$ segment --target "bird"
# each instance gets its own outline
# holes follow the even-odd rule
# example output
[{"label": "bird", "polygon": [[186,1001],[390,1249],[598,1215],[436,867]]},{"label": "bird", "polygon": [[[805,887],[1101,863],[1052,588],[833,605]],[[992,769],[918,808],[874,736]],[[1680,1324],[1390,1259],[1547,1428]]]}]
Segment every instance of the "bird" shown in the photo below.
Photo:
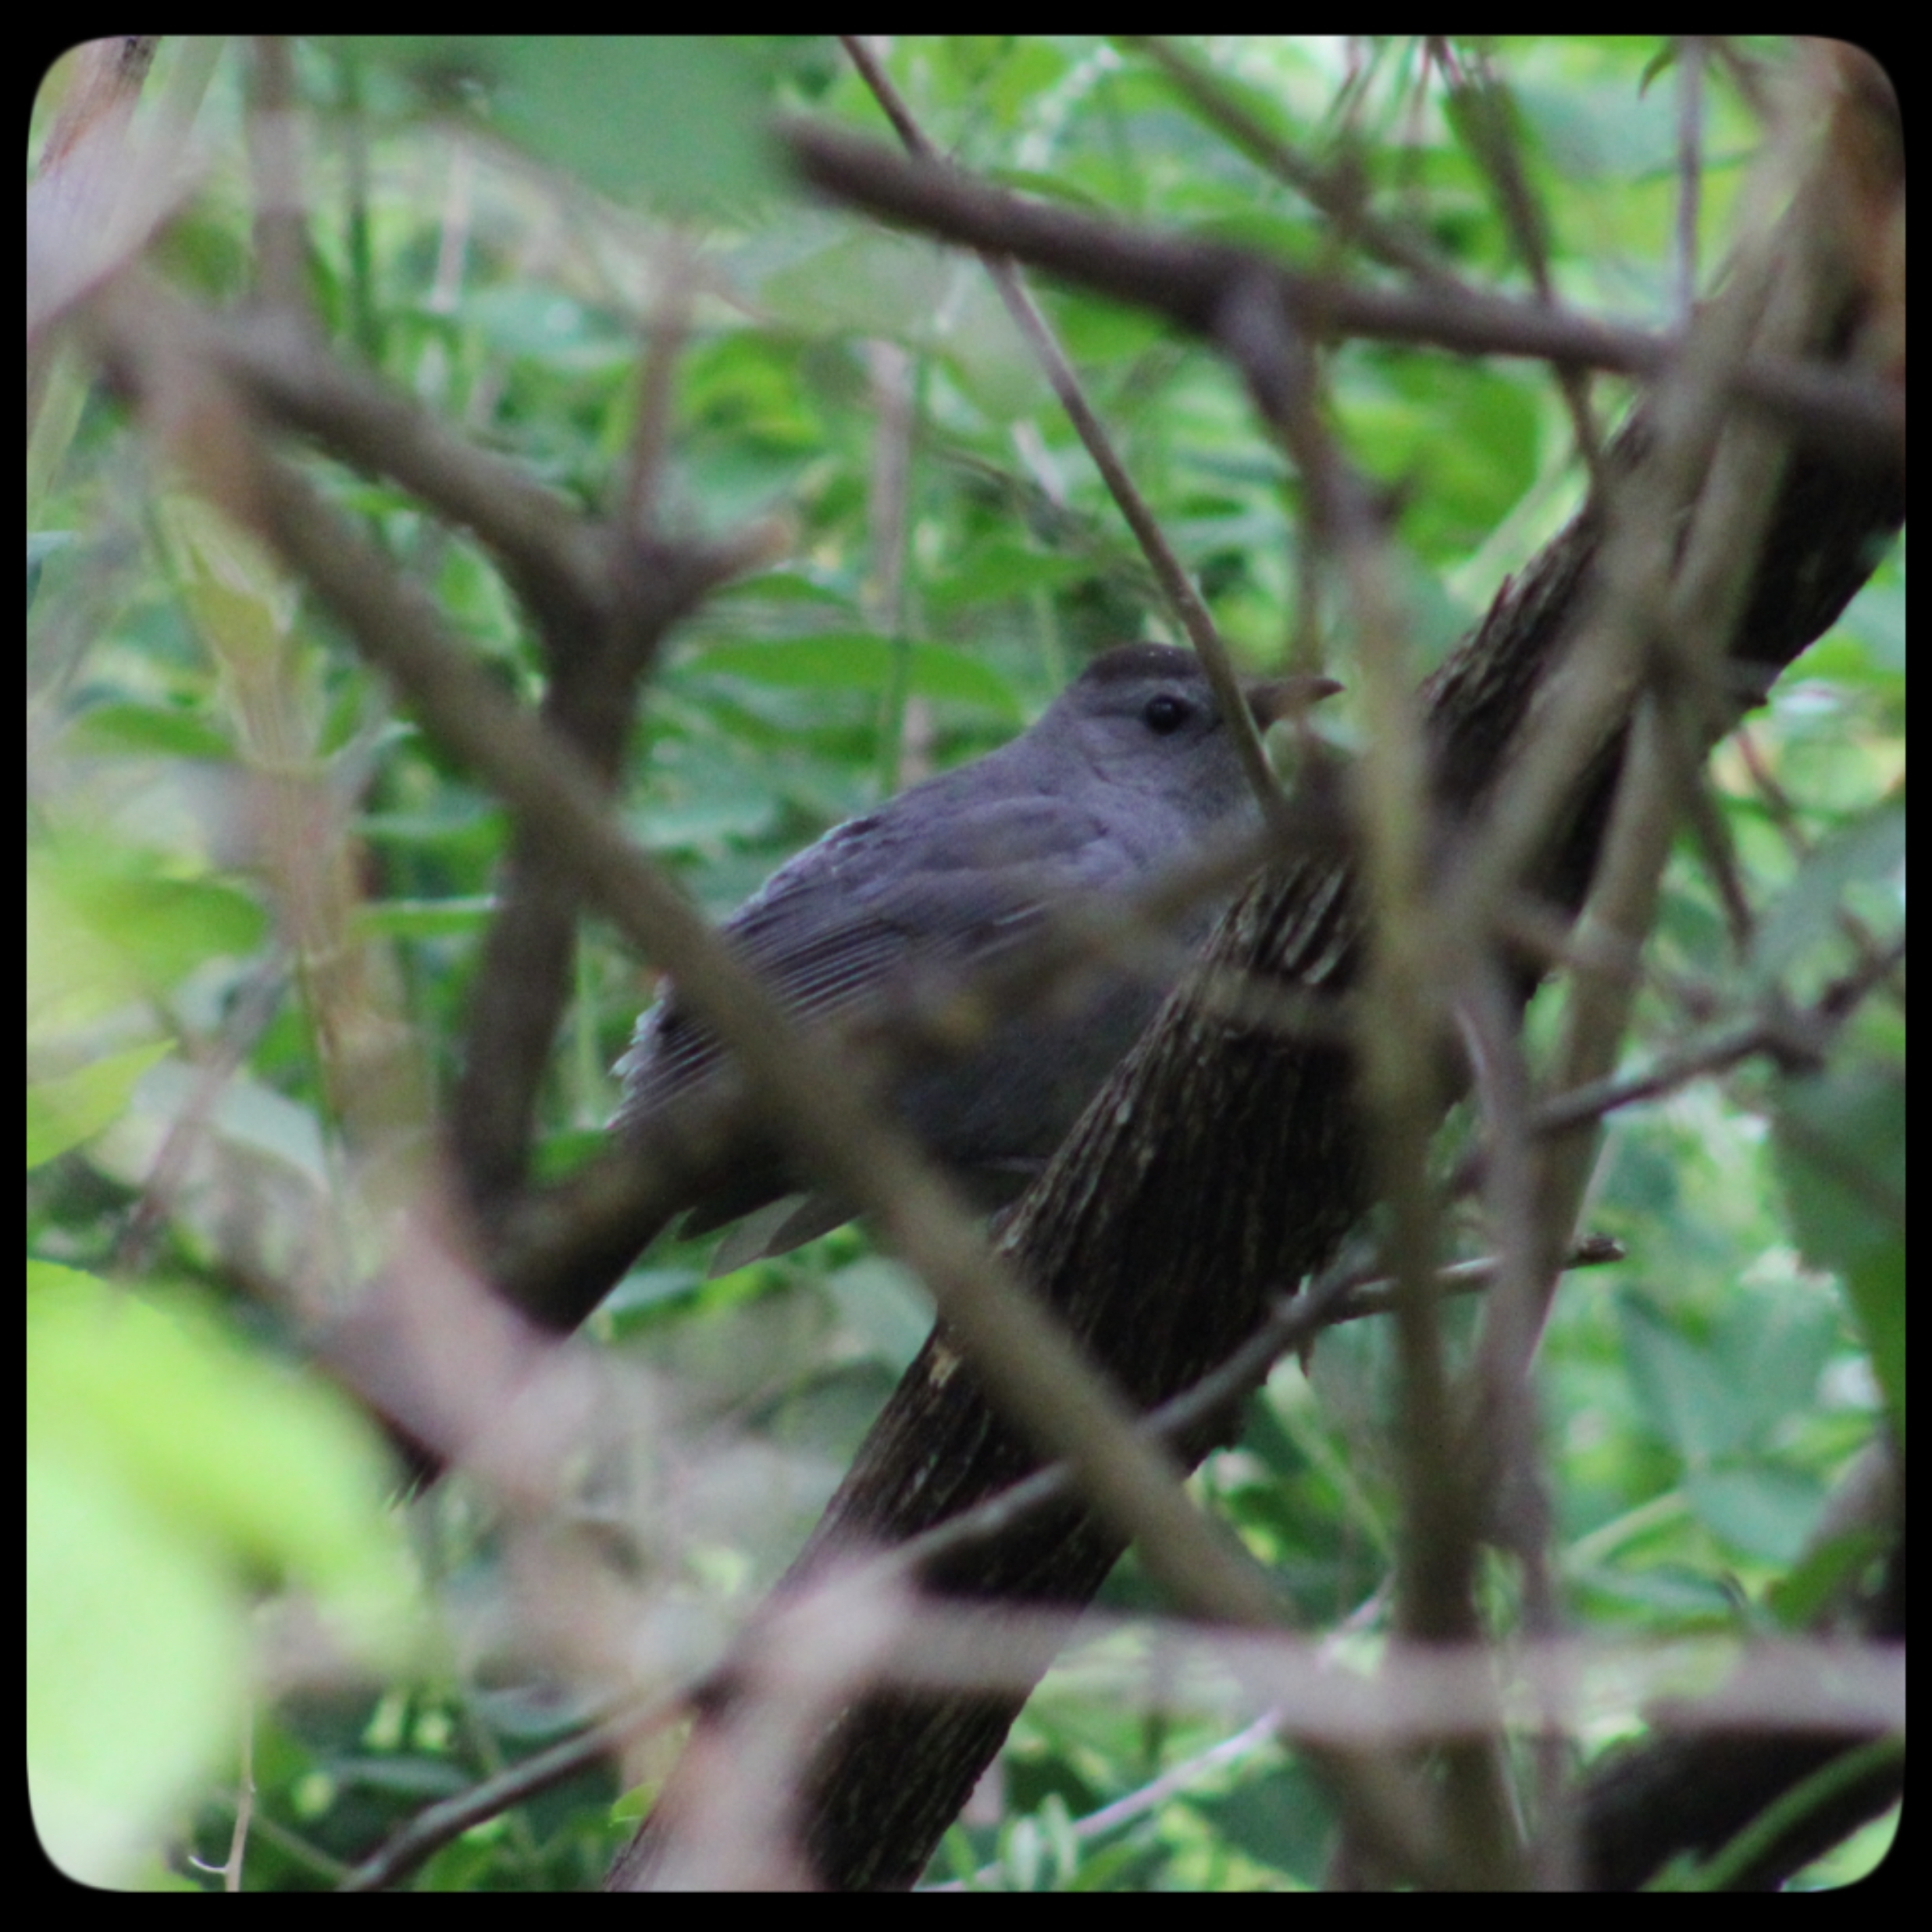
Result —
[{"label": "bird", "polygon": [[[1024,946],[1068,905],[1145,886],[1229,827],[1259,820],[1259,806],[1205,672],[1189,651],[1136,642],[1096,655],[1027,731],[985,756],[908,788],[878,808],[841,823],[786,863],[722,925],[722,936],[796,1021],[815,1025],[876,1014],[941,976],[957,984]],[[1152,1017],[1169,986],[1124,964],[1087,973],[1077,1005],[1056,1000],[993,1019],[966,1050],[900,1067],[886,1094],[897,1117],[983,1210],[1006,1205],[1037,1172]],[[850,1218],[850,1205],[811,1185],[768,1132],[751,1129],[700,1167],[707,1178],[686,1207],[682,1232],[694,1237],[738,1221],[713,1259],[714,1274],[786,1251]],[[683,1103],[717,1081],[726,1062],[721,1045],[667,983],[643,1015],[617,1069],[622,1093],[611,1129],[647,1148]],[[1296,715],[1340,688],[1331,679],[1304,675],[1243,686],[1258,725]],[[1225,900],[1195,905],[1174,936],[1192,948],[1222,910]]]}]

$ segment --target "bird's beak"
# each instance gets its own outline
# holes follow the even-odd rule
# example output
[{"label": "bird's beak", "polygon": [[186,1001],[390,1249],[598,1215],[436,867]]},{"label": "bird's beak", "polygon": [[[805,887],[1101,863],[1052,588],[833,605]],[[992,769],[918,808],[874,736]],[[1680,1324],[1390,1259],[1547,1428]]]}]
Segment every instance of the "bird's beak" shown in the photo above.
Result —
[{"label": "bird's beak", "polygon": [[1345,687],[1335,680],[1323,675],[1299,675],[1278,679],[1253,682],[1246,687],[1247,700],[1259,729],[1264,731],[1274,723],[1303,715],[1318,702],[1342,690]]}]

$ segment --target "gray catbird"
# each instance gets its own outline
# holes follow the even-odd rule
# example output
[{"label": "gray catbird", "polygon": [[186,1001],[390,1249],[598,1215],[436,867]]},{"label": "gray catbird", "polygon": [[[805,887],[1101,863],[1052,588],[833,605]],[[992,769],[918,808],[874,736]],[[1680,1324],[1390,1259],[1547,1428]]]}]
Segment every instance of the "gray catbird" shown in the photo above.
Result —
[{"label": "gray catbird", "polygon": [[[725,923],[723,932],[796,1018],[811,1021],[852,1015],[921,975],[968,973],[1036,932],[1054,910],[1082,896],[1131,889],[1182,862],[1218,828],[1258,810],[1206,678],[1191,652],[1146,643],[1117,647],[1095,658],[1028,732],[984,757],[911,788],[879,809],[844,822],[789,862]],[[999,1021],[970,1053],[903,1073],[889,1089],[893,1106],[926,1149],[989,1209],[1011,1199],[1055,1147],[1150,1018],[1165,989],[1121,969],[1090,975],[1083,1003],[1070,1012],[1057,1003]],[[734,1147],[727,1175],[692,1201],[683,1231],[696,1235],[765,1209],[727,1239],[719,1269],[794,1246],[849,1218],[850,1208],[830,1198],[785,1199],[798,1182],[775,1144]],[[614,1130],[638,1134],[661,1124],[664,1110],[703,1084],[721,1064],[716,1040],[683,1009],[672,987],[643,1017],[619,1069],[624,1090]],[[1246,686],[1249,706],[1264,726],[1340,688],[1326,679],[1299,678]],[[1221,907],[1199,907],[1176,937],[1196,943]]]}]

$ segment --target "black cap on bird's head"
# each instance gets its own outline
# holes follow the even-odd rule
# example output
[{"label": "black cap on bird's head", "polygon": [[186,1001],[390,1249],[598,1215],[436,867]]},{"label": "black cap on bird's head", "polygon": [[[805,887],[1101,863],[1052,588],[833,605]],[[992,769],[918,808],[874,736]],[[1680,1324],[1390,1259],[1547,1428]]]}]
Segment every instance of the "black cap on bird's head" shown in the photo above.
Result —
[{"label": "black cap on bird's head", "polygon": [[[1175,793],[1186,800],[1187,815],[1203,825],[1237,807],[1245,784],[1236,752],[1224,729],[1220,704],[1200,661],[1191,651],[1144,643],[1115,647],[1094,658],[1016,747],[1037,740],[1043,752],[1076,751],[1108,782],[1133,790]],[[1296,716],[1342,687],[1324,676],[1296,675],[1273,680],[1242,680],[1243,693],[1258,729]]]}]

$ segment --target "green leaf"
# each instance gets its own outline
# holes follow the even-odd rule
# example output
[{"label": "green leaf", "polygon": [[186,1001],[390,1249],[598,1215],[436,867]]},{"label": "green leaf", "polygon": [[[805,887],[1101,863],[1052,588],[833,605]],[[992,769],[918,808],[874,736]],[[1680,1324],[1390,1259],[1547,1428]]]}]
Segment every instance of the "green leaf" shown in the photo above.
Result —
[{"label": "green leaf", "polygon": [[27,1303],[27,1495],[28,1766],[36,1825],[51,1854],[68,1873],[94,1884],[122,1882],[187,1798],[233,1752],[248,1671],[251,1580],[266,1574],[298,1577],[316,1592],[350,1640],[370,1651],[394,1650],[405,1594],[401,1549],[382,1512],[387,1470],[366,1428],[341,1399],[247,1355],[191,1303],[133,1299],[73,1270],[30,1261]]},{"label": "green leaf", "polygon": [[1752,1420],[1748,1399],[1724,1365],[1637,1296],[1620,1297],[1618,1312],[1629,1374],[1659,1435],[1691,1463],[1704,1462],[1739,1446],[1749,1435]]},{"label": "green leaf", "polygon": [[[707,673],[724,673],[782,688],[882,691],[892,672],[894,654],[900,647],[893,640],[872,633],[845,630],[765,642],[750,642],[709,647],[692,657],[690,668]],[[964,652],[936,643],[911,644],[909,690],[913,695],[982,706],[1017,718],[1019,703],[1010,684],[982,661]]]},{"label": "green leaf", "polygon": [[1809,946],[1836,938],[1847,895],[1853,886],[1902,877],[1905,857],[1905,825],[1903,804],[1888,804],[1867,818],[1826,838],[1805,855],[1795,875],[1758,926],[1752,949],[1753,965],[1768,979],[1786,974]]},{"label": "green leaf", "polygon": [[27,1467],[27,1759],[34,1828],[49,1857],[69,1877],[95,1886],[127,1884],[180,1805],[233,1753],[245,1680],[233,1666],[247,1645],[246,1606],[221,1563],[195,1540],[183,1537],[124,1481],[116,1465],[71,1442],[39,1442],[30,1431]]},{"label": "green leaf", "polygon": [[232,761],[234,749],[226,736],[201,713],[165,706],[127,702],[98,704],[80,713],[65,728],[62,748],[75,756],[154,754],[225,761]]},{"label": "green leaf", "polygon": [[730,37],[708,35],[587,36],[582,35],[352,37],[348,43],[357,54],[401,69],[430,100],[468,111],[494,130],[607,194],[674,212],[718,214],[769,195],[785,185],[767,131],[761,82],[747,46]]},{"label": "green leaf", "polygon": [[30,1171],[91,1137],[123,1113],[136,1081],[173,1049],[173,1043],[163,1040],[106,1057],[68,1076],[30,1082],[27,1092],[27,1166]]},{"label": "green leaf", "polygon": [[267,929],[261,908],[244,893],[212,878],[184,879],[161,876],[153,857],[99,839],[67,836],[29,847],[27,864],[27,963],[29,1039],[73,1029],[169,986],[212,957],[246,955],[258,948]]},{"label": "green leaf", "polygon": [[1807,1261],[1841,1274],[1852,1297],[1902,1453],[1905,1441],[1905,1097],[1902,1078],[1895,1068],[1852,1068],[1788,1085],[1775,1122],[1775,1146],[1793,1228]]},{"label": "green leaf", "polygon": [[333,1391],[244,1351],[202,1308],[185,1296],[127,1296],[77,1271],[34,1260],[28,1267],[29,1431],[42,1448],[78,1443],[114,1466],[130,1491],[180,1530],[223,1550],[240,1571],[291,1574],[351,1602],[358,1593],[383,1609],[394,1588],[395,1546],[380,1513],[391,1474],[367,1424]]}]

